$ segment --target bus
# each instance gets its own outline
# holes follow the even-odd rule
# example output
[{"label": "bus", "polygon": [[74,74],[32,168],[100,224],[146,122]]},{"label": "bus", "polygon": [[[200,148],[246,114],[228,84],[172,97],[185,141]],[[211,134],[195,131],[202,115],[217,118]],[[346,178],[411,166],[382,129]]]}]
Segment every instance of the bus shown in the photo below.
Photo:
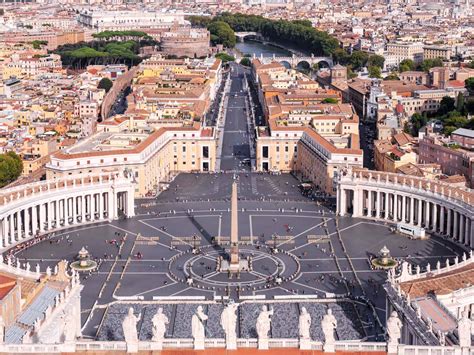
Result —
[{"label": "bus", "polygon": [[420,227],[410,225],[401,223],[397,223],[397,232],[401,233],[402,234],[407,235],[415,239],[422,239],[426,237],[425,233],[425,229]]}]

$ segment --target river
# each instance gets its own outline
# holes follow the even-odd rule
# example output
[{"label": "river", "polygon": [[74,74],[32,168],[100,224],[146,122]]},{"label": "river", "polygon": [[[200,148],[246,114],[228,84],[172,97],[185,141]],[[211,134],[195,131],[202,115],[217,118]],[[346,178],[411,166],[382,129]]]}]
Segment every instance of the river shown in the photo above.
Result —
[{"label": "river", "polygon": [[256,41],[250,40],[246,40],[243,42],[237,42],[235,48],[242,53],[242,55],[248,54],[252,55],[254,54],[257,56],[263,55],[265,57],[270,57],[274,54],[277,56],[291,56],[291,52],[282,48],[277,47],[270,44],[266,44]]}]

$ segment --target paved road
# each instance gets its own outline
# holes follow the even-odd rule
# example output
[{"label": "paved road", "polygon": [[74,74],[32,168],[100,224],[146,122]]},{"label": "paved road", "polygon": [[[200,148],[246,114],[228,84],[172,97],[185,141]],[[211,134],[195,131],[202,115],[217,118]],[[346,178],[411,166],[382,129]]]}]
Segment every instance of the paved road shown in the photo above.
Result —
[{"label": "paved road", "polygon": [[225,114],[225,125],[220,170],[249,170],[249,165],[243,165],[242,162],[245,159],[250,159],[249,134],[247,126],[247,113],[245,109],[246,92],[243,91],[243,81],[244,77],[243,70],[240,65],[232,64],[231,80],[231,84],[228,103]]}]

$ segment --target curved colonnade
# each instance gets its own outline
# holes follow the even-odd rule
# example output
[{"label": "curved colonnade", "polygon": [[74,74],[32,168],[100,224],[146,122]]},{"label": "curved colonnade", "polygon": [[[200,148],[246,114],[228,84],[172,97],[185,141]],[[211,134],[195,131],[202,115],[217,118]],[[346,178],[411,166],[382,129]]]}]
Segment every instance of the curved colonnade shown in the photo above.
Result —
[{"label": "curved colonnade", "polygon": [[103,175],[83,177],[72,176],[66,179],[46,181],[0,190],[0,249],[9,248],[39,234],[86,223],[93,223],[108,220],[112,220],[122,216],[130,217],[134,216],[134,186],[131,180],[118,174]]},{"label": "curved colonnade", "polygon": [[391,173],[354,169],[341,174],[338,178],[337,199],[337,213],[342,216],[347,215],[358,217],[382,220],[393,223],[401,223],[423,228],[428,232],[450,237],[457,242],[470,248],[474,248],[474,191],[467,189],[462,189],[443,183],[415,177]]}]

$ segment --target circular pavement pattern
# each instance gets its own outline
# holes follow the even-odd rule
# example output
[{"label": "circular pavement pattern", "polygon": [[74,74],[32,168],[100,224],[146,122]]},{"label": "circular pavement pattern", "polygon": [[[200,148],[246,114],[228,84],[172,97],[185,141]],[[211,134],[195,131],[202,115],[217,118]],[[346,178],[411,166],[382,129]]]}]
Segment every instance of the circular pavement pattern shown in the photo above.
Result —
[{"label": "circular pavement pattern", "polygon": [[239,248],[240,263],[247,264],[250,259],[251,269],[235,273],[218,270],[218,257],[223,258],[226,263],[229,255],[229,248],[222,248],[211,245],[200,248],[196,255],[191,248],[175,256],[170,260],[169,273],[175,281],[187,284],[192,287],[214,291],[216,295],[222,295],[231,288],[250,291],[269,289],[277,287],[283,282],[288,282],[296,278],[300,272],[300,264],[297,257],[293,254],[282,250],[274,253],[271,248],[265,245],[255,244],[257,245],[244,245]]}]

